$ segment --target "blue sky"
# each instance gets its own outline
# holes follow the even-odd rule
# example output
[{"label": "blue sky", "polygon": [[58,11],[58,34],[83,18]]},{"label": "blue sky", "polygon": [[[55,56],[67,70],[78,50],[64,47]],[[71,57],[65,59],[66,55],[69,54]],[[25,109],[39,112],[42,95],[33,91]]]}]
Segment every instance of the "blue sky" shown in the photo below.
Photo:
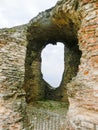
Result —
[{"label": "blue sky", "polygon": [[[0,0],[0,28],[9,27],[10,27],[27,23],[40,12],[52,7],[56,4],[57,0]],[[64,68],[64,56],[63,58],[64,52],[64,45],[60,43],[56,45],[47,45],[46,49],[43,50],[42,54],[44,58],[42,64],[43,64],[42,67],[43,78],[49,82],[51,86],[57,87],[60,83],[62,75],[60,74],[63,72]],[[49,63],[50,61],[50,65]]]}]

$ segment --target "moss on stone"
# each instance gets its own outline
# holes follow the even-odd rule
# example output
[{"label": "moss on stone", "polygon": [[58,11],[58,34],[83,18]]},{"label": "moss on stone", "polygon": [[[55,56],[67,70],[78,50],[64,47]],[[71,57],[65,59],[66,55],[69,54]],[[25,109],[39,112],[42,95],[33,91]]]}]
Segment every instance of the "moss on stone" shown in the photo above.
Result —
[{"label": "moss on stone", "polygon": [[61,102],[49,100],[42,100],[44,101],[39,101],[33,102],[31,103],[33,107],[36,107],[38,109],[43,109],[48,111],[53,112],[60,114],[66,114],[66,113],[68,109],[68,104],[64,102]]}]

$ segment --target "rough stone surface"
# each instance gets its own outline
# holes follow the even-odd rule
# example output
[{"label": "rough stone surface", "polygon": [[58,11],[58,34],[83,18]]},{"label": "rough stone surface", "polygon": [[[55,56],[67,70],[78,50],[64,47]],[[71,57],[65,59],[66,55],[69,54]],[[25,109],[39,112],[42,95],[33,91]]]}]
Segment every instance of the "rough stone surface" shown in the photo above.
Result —
[{"label": "rough stone surface", "polygon": [[90,130],[95,130],[97,129],[98,121],[98,77],[98,46],[98,36],[96,35],[96,31],[98,27],[98,21],[97,23],[98,17],[98,2],[96,1],[91,1],[89,0],[88,2],[84,1],[81,1],[82,8],[81,13],[82,17],[81,26],[78,32],[79,46],[80,50],[82,51],[82,55],[81,60],[80,58],[81,63],[79,66],[79,72],[78,72],[76,77],[67,85],[69,98],[70,105],[68,115],[68,120],[70,117],[69,125],[70,127],[71,125],[72,129],[79,130],[77,129]]},{"label": "rough stone surface", "polygon": [[[26,106],[33,101],[42,99],[49,98],[49,93],[52,94],[51,99],[57,99],[61,101],[65,101],[69,103],[69,106],[66,119],[66,125],[65,130],[98,130],[98,0],[61,0],[57,2],[56,6],[46,11],[41,13],[36,17],[29,22],[28,25],[24,25],[19,27],[15,27],[11,29],[1,29],[0,32],[0,130],[29,130],[31,129],[28,115],[31,113],[26,114]],[[41,57],[40,59],[41,50],[49,43],[56,44],[56,42],[63,42],[65,45],[65,70],[62,82],[60,86],[57,90],[51,90],[49,85],[43,81],[40,67],[41,65]],[[24,72],[24,62],[25,64],[25,75]],[[27,35],[27,43],[26,41],[26,37]],[[27,46],[27,52],[26,49],[26,44]],[[25,57],[25,52],[26,54],[26,60]],[[27,34],[26,31],[26,27],[27,29]]]},{"label": "rough stone surface", "polygon": [[[29,43],[27,47],[25,70],[25,78],[24,87],[26,91],[27,95],[26,96],[27,101],[29,102],[33,100],[39,100],[45,98],[50,98],[50,97],[56,100],[60,100],[68,102],[68,98],[66,88],[66,84],[76,75],[78,70],[78,66],[80,62],[81,52],[80,52],[77,44],[78,44],[77,32],[81,23],[79,13],[78,11],[75,11],[75,7],[77,3],[77,0],[74,4],[74,2],[68,2],[65,4],[65,1],[61,1],[60,3],[59,1],[55,7],[51,9],[41,13],[36,17],[30,21],[28,25],[27,36],[28,43]],[[44,88],[44,84],[42,80],[41,67],[41,52],[44,47],[49,43],[56,44],[56,42],[63,42],[65,45],[65,70],[62,82],[59,88],[53,91],[53,89],[46,88],[47,84],[46,84]],[[73,9],[72,12],[72,13],[68,11],[69,9],[69,7]],[[51,93],[51,97],[50,95],[49,93]]]},{"label": "rough stone surface", "polygon": [[24,26],[18,26],[13,28],[7,29],[8,28],[2,29],[0,31],[0,130],[22,130],[25,126],[25,114],[26,107],[25,96],[25,92],[22,87],[24,79],[24,68],[26,48],[26,43],[27,45],[26,38],[26,25],[22,25]]}]

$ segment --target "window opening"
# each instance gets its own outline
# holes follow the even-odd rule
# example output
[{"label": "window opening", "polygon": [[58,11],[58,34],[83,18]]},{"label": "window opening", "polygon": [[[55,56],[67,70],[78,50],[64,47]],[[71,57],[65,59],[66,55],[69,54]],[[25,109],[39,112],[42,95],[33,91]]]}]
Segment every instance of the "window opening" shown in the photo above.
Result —
[{"label": "window opening", "polygon": [[49,44],[42,50],[41,57],[42,61],[41,66],[41,70],[43,77],[44,80],[52,87],[56,88],[60,86],[62,79],[62,78],[64,71],[64,44],[59,42],[55,45],[51,44]]}]

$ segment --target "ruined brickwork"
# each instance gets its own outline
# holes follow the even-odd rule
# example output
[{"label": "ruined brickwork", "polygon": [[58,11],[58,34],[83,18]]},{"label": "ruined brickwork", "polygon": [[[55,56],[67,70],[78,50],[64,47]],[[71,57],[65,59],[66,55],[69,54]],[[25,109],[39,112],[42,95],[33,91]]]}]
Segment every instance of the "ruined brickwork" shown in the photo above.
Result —
[{"label": "ruined brickwork", "polygon": [[[61,100],[63,101],[68,100],[66,89],[66,84],[76,75],[78,70],[78,66],[80,62],[81,52],[79,51],[78,44],[77,32],[79,28],[81,22],[78,11],[75,11],[76,9],[74,2],[67,2],[68,3],[64,4],[65,2],[63,1],[57,3],[57,4],[58,5],[51,9],[41,13],[36,17],[29,22],[27,32],[27,37],[28,43],[26,57],[25,70],[25,76],[24,87],[27,94],[26,97],[27,101],[30,102],[34,99],[35,100],[42,100],[44,97],[47,98],[43,95],[47,95],[49,97],[45,90],[45,87],[43,86],[41,72],[40,67],[41,69],[41,52],[44,47],[48,44],[50,43],[52,44],[56,44],[56,42],[63,42],[65,45],[65,70],[62,82],[59,88],[54,91],[55,99]],[[73,10],[72,14],[67,10],[66,6],[70,6],[74,9]]]},{"label": "ruined brickwork", "polygon": [[[56,6],[39,14],[38,16],[33,19],[26,25],[24,25],[10,29],[1,29],[0,32],[0,130],[32,130],[32,122],[29,122],[29,118],[26,109],[32,101],[46,99],[44,98],[49,98],[49,93],[52,94],[51,99],[58,99],[59,101],[68,102],[69,107],[68,110],[65,123],[67,127],[63,130],[98,130],[98,0],[62,0],[57,2]],[[56,42],[63,42],[65,45],[65,71],[63,77],[62,83],[57,90],[51,90],[49,85],[43,81],[41,70],[41,52],[44,47],[49,43],[56,44]]]},{"label": "ruined brickwork", "polygon": [[84,130],[90,129],[88,130],[97,130],[98,128],[98,2],[96,1],[85,0],[81,2],[82,9],[81,11],[82,19],[81,26],[78,32],[79,45],[79,49],[82,51],[82,55],[81,60],[80,58],[81,63],[79,66],[79,71],[76,77],[67,85],[69,96],[70,106],[68,115],[70,119],[69,127],[71,126],[70,130],[71,129],[75,129],[75,130],[79,129]]},{"label": "ruined brickwork", "polygon": [[24,123],[25,117],[24,117],[26,113],[25,112],[26,107],[25,96],[25,92],[22,87],[24,79],[24,65],[25,61],[26,45],[26,25],[22,25],[24,26],[20,26],[9,29],[5,28],[0,30],[0,130],[22,130],[24,127]]}]

